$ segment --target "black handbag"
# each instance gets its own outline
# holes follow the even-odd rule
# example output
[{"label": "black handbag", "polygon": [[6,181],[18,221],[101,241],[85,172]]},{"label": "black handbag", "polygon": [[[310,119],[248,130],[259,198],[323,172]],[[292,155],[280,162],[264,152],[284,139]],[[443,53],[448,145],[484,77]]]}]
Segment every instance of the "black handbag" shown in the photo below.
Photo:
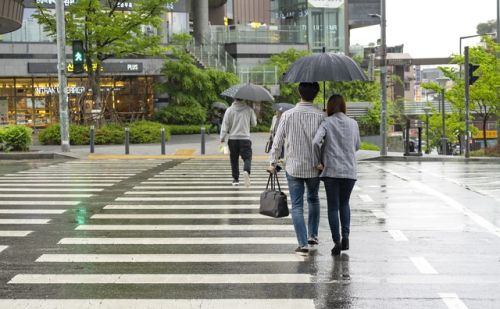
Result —
[{"label": "black handbag", "polygon": [[[287,204],[287,195],[281,191],[277,174],[276,172],[270,174],[266,187],[265,191],[261,193],[260,200],[260,206],[259,213],[263,215],[275,218],[287,217],[289,214],[289,210]],[[275,184],[277,184],[277,191]],[[271,186],[269,189],[269,184]]]}]

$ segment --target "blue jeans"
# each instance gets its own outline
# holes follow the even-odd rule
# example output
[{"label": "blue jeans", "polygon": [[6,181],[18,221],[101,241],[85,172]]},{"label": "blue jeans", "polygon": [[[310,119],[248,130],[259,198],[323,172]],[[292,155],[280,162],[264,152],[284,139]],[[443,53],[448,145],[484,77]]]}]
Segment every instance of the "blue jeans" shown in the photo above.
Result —
[{"label": "blue jeans", "polygon": [[[336,243],[340,242],[341,238],[348,238],[350,231],[350,218],[351,216],[349,202],[351,193],[355,184],[356,180],[341,178],[334,178],[324,177],[323,180],[327,197],[328,211],[328,217],[333,241]],[[339,213],[340,214],[341,236],[339,230]]]},{"label": "blue jeans", "polygon": [[[319,177],[311,178],[299,178],[291,176],[287,173],[287,177],[291,202],[292,204],[291,215],[292,213],[292,219],[298,242],[300,247],[307,246],[307,237],[317,237],[318,233],[320,214],[320,204],[318,191],[319,191],[320,180]],[[305,185],[307,188],[308,218],[308,228],[306,229],[304,217],[304,197]]]}]

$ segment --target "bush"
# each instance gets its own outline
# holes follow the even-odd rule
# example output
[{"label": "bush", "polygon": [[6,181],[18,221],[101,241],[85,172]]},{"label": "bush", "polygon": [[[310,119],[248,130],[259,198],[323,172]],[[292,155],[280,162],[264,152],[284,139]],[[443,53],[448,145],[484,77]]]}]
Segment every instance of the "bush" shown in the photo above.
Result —
[{"label": "bush", "polygon": [[480,149],[475,151],[471,151],[471,156],[476,157],[500,157],[500,145],[496,145],[495,147],[491,147],[486,149]]},{"label": "bush", "polygon": [[96,145],[117,144],[123,144],[125,139],[124,128],[119,125],[111,124],[112,125],[107,125],[97,129],[95,132],[94,141]]},{"label": "bush", "polygon": [[[39,142],[44,145],[58,145],[61,143],[60,128],[60,124],[54,124],[44,129],[44,130],[39,133],[38,138]],[[89,127],[78,125],[70,124],[70,145],[84,145],[89,144]]]},{"label": "bush", "polygon": [[30,147],[32,143],[32,130],[26,126],[20,125],[14,125],[12,126],[8,126],[0,129],[0,150],[7,151],[29,151]]},{"label": "bush", "polygon": [[255,127],[251,127],[251,132],[269,132],[270,130],[270,126],[265,124],[259,124]]},{"label": "bush", "polygon": [[170,130],[164,125],[160,123],[148,121],[136,121],[138,122],[133,122],[129,124],[130,136],[130,143],[142,144],[147,143],[157,143],[161,142],[161,137],[160,132],[161,128],[165,128],[166,141],[170,139]]},{"label": "bush", "polygon": [[205,123],[206,119],[206,111],[198,104],[193,104],[189,106],[170,106],[162,109],[154,115],[155,120],[161,123],[167,124],[169,125],[173,124],[178,125],[197,125]]},{"label": "bush", "polygon": [[[180,135],[195,134],[199,134],[201,131],[201,125],[168,125],[169,130],[172,135]],[[208,129],[208,125],[204,126]]]},{"label": "bush", "polygon": [[378,151],[381,149],[377,145],[366,142],[361,142],[360,150],[371,150]]}]

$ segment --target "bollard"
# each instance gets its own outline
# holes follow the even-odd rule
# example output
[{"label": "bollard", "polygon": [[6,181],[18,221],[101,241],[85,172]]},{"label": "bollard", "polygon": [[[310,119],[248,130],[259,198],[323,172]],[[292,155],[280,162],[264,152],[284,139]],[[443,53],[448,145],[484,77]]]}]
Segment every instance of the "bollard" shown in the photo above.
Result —
[{"label": "bollard", "polygon": [[95,149],[94,145],[95,141],[94,142],[95,129],[93,125],[90,128],[90,137],[89,135],[90,141],[90,153],[94,153]]},{"label": "bollard", "polygon": [[201,127],[201,154],[204,155],[205,153],[205,127]]},{"label": "bollard", "polygon": [[160,131],[161,135],[161,154],[164,155],[166,154],[165,146],[166,142],[165,133],[165,129],[163,128],[162,127]]},{"label": "bollard", "polygon": [[129,153],[129,139],[130,141],[129,134],[129,129],[127,126],[125,129],[125,154],[128,155]]}]

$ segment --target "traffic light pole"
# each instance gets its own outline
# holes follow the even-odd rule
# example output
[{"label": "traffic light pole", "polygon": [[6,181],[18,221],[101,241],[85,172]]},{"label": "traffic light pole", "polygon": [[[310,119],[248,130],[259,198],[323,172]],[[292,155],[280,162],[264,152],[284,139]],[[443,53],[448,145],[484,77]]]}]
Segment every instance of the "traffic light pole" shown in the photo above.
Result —
[{"label": "traffic light pole", "polygon": [[469,158],[470,156],[470,139],[469,118],[469,112],[470,106],[469,102],[470,100],[470,96],[469,89],[470,91],[469,78],[469,48],[467,45],[464,50],[464,55],[465,59],[464,63],[465,75],[465,131],[466,138],[465,145],[465,158]]},{"label": "traffic light pole", "polygon": [[380,156],[387,156],[387,88],[386,84],[387,80],[387,73],[386,58],[387,54],[386,37],[386,0],[381,0],[381,53],[380,59],[381,61],[380,73],[381,83],[381,118],[380,127],[381,145]]},{"label": "traffic light pole", "polygon": [[60,131],[61,135],[61,152],[70,152],[69,131],[68,99],[67,90],[66,67],[65,36],[64,2],[65,0],[56,0],[55,7],[56,5],[56,15],[57,37],[58,61],[59,100]]}]

